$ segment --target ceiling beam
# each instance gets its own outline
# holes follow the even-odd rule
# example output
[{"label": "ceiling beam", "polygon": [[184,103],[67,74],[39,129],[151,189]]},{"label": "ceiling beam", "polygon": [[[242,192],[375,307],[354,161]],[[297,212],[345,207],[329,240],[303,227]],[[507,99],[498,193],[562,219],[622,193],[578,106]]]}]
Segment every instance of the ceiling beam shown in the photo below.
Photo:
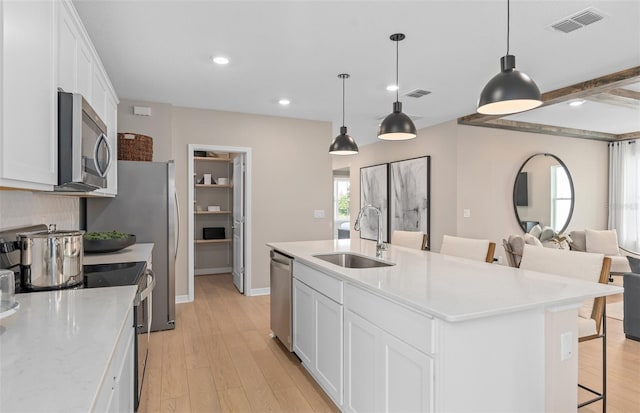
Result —
[{"label": "ceiling beam", "polygon": [[[624,89],[624,86],[640,82],[640,65],[631,68],[541,94],[543,103],[540,107],[548,106],[576,99],[585,99],[602,101],[609,100],[605,103],[614,103],[610,100],[615,98],[615,104],[634,107],[640,99],[640,92]],[[624,136],[635,136],[636,132],[619,135],[586,130],[569,128],[525,122],[508,121],[502,118],[510,115],[487,115],[475,113],[458,118],[458,124],[473,126],[477,126],[508,129],[528,132],[602,140],[620,140]],[[627,137],[623,139],[632,139]]]}]

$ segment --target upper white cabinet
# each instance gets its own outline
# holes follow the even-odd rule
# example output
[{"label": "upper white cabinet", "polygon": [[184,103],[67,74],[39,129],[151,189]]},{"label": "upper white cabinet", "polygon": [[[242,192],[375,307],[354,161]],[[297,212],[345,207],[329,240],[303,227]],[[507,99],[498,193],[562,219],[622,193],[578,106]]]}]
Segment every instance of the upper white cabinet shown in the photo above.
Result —
[{"label": "upper white cabinet", "polygon": [[108,126],[108,134],[112,149],[113,170],[109,175],[109,187],[95,195],[114,195],[117,191],[117,138],[116,123],[118,99],[99,58],[70,0],[45,1],[0,0],[0,187],[34,190],[51,191],[57,183],[58,155],[57,130],[57,88],[68,92],[81,93]]},{"label": "upper white cabinet", "polygon": [[32,1],[0,0],[0,62],[0,187],[5,187],[40,190],[50,190],[57,181],[57,106],[56,81],[57,77],[56,60],[57,38],[53,35],[56,24],[58,6],[56,2],[46,1]]}]

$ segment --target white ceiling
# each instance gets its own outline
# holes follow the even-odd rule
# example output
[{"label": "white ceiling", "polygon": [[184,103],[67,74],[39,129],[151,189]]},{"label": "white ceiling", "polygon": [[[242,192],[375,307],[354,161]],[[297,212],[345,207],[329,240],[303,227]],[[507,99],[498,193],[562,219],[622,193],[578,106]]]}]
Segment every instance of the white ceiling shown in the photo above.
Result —
[{"label": "white ceiling", "polygon": [[[346,82],[346,123],[352,136],[362,145],[376,141],[378,118],[391,112],[395,94],[384,89],[395,81],[395,43],[389,40],[391,33],[402,32],[408,37],[400,43],[400,94],[419,88],[431,91],[431,95],[418,99],[401,97],[405,113],[421,117],[415,122],[419,129],[475,112],[477,98],[485,83],[499,71],[499,59],[506,49],[506,1],[327,1],[163,1],[73,0],[120,98],[170,103],[175,105],[326,121],[333,121],[333,134],[337,134],[342,121],[340,72],[352,74]],[[518,69],[530,75],[544,92],[640,65],[640,1],[512,0],[511,5],[511,53],[516,56]],[[592,6],[605,15],[605,19],[568,34],[548,28],[552,23]],[[231,61],[227,66],[215,66],[209,59],[218,54],[228,56]],[[285,97],[291,100],[291,106],[283,107],[276,102]],[[564,120],[570,112],[549,115]],[[583,104],[583,111],[598,109]],[[598,122],[598,116],[588,116],[592,122]]]}]

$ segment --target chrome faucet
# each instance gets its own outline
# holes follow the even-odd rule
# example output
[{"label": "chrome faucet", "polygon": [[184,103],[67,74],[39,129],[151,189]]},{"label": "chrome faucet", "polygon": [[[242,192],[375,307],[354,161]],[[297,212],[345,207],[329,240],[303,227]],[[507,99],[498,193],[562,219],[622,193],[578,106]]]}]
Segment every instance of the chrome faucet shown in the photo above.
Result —
[{"label": "chrome faucet", "polygon": [[354,230],[360,231],[361,229],[360,221],[364,212],[368,209],[372,209],[376,213],[378,217],[378,230],[376,244],[376,257],[380,258],[382,255],[382,251],[387,249],[382,240],[382,234],[383,220],[382,213],[380,209],[370,204],[366,204],[359,212],[354,225]]}]

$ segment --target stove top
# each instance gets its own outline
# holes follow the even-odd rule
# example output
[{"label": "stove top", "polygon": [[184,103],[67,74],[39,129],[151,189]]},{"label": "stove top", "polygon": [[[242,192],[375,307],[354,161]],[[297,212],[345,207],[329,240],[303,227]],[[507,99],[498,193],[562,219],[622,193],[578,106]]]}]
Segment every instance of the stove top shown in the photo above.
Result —
[{"label": "stove top", "polygon": [[146,266],[146,262],[132,262],[128,263],[119,263],[107,264],[83,265],[84,275],[84,280],[83,284],[84,288],[93,288],[117,286],[130,285],[134,285],[139,284],[140,280],[144,273]]}]

